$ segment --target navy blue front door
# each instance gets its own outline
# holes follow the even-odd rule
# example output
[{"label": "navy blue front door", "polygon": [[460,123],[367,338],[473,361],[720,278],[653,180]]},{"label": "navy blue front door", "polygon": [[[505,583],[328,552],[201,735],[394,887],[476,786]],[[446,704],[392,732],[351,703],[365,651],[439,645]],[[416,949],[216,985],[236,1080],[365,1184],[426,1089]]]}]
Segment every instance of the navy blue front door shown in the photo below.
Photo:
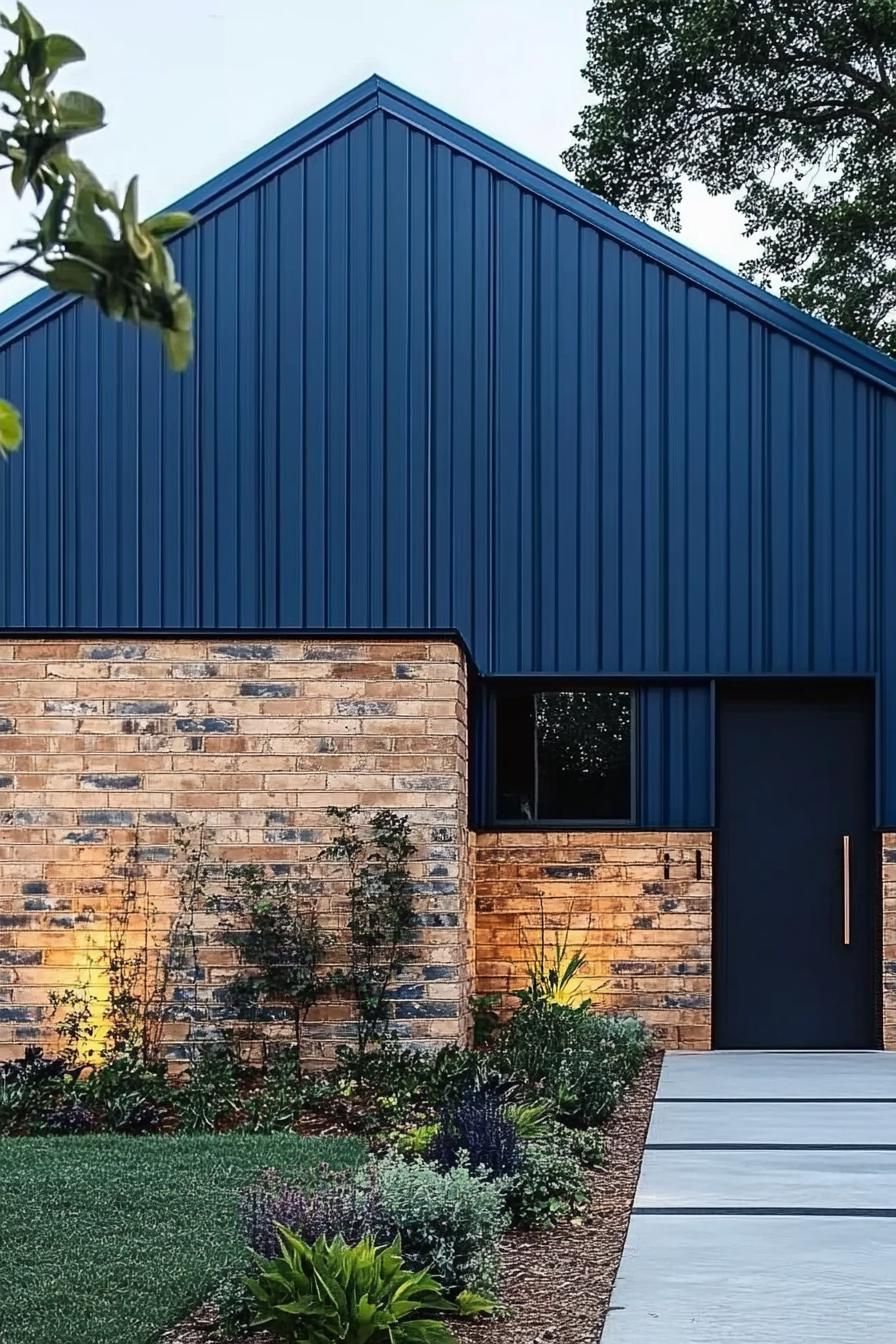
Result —
[{"label": "navy blue front door", "polygon": [[718,698],[717,831],[714,848],[714,1043],[718,1048],[839,1049],[879,1046],[879,866],[873,824],[873,697],[866,683],[757,683],[720,686]]}]

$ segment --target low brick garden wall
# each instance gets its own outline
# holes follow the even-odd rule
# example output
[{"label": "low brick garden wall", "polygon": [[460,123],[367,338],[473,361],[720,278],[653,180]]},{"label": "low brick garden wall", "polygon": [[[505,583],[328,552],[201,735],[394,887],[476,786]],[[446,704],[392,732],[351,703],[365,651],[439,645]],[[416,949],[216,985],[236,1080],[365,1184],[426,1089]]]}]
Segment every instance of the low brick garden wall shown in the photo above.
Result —
[{"label": "low brick garden wall", "polygon": [[[120,882],[110,875],[109,846],[127,847],[139,820],[141,879],[162,921],[170,917],[176,905],[175,854],[178,827],[206,826],[214,857],[223,863],[274,863],[282,873],[322,874],[316,857],[332,835],[327,806],[391,807],[409,816],[418,852],[412,866],[418,910],[416,954],[397,989],[396,1028],[411,1039],[437,1042],[465,1037],[471,944],[467,826],[466,671],[459,647],[448,641],[203,640],[26,640],[0,644],[0,1053],[10,1056],[30,1042],[53,1043],[48,994],[95,977],[95,951],[110,903],[120,899]],[[186,1038],[215,1034],[222,1023],[221,990],[235,972],[234,950],[222,944],[213,914],[198,916],[198,975],[165,1034],[170,1056],[183,1053]],[[313,1057],[329,1059],[337,1042],[351,1037],[349,1004],[332,1001],[315,1010],[308,1032]],[[342,922],[340,875],[329,871],[321,885],[321,921],[337,929]]]},{"label": "low brick garden wall", "polygon": [[586,987],[596,1003],[609,1010],[637,1012],[660,1042],[671,1048],[704,1049],[711,1044],[711,834],[627,832],[486,833],[476,837],[476,963],[478,992],[503,992],[523,986],[528,950],[539,940],[542,910],[549,941],[556,930],[569,930],[569,950],[584,952],[587,959]]}]

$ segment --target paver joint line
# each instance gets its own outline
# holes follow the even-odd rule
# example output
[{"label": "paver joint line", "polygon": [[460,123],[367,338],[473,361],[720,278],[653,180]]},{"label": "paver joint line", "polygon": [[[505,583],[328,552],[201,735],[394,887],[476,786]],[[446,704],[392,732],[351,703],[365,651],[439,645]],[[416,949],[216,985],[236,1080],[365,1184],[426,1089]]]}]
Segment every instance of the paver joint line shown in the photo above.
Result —
[{"label": "paver joint line", "polygon": [[716,1097],[657,1097],[655,1105],[701,1104],[728,1105],[862,1105],[868,1104],[881,1105],[896,1105],[896,1098],[863,1097]]},{"label": "paver joint line", "polygon": [[632,1217],[654,1216],[709,1217],[765,1217],[858,1218],[889,1219],[896,1218],[896,1208],[841,1208],[720,1206],[689,1207],[685,1206],[663,1207],[637,1206],[632,1209]]},{"label": "paver joint line", "polygon": [[722,1142],[674,1143],[655,1142],[645,1144],[645,1151],[691,1151],[695,1152],[712,1151],[750,1152],[755,1151],[832,1152],[883,1152],[896,1151],[896,1144],[852,1143],[811,1143],[739,1142],[726,1143]]}]

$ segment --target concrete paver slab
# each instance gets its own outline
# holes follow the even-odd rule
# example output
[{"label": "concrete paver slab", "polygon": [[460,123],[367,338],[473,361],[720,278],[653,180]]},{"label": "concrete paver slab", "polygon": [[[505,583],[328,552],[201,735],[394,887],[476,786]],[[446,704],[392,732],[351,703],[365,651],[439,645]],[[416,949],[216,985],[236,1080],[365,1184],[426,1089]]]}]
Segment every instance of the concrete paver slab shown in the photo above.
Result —
[{"label": "concrete paver slab", "polygon": [[722,1102],[659,1102],[655,1103],[647,1143],[732,1144],[896,1144],[896,1103],[803,1102],[799,1103]]},{"label": "concrete paver slab", "polygon": [[896,1052],[765,1052],[719,1051],[698,1053],[680,1052],[666,1054],[657,1096],[662,1099],[696,1096],[722,1098],[889,1098],[896,1101]]},{"label": "concrete paver slab", "polygon": [[883,1344],[893,1338],[893,1282],[896,1275],[896,1219],[882,1218],[661,1215],[634,1214],[601,1344],[811,1344]]},{"label": "concrete paver slab", "polygon": [[706,1150],[674,1151],[646,1151],[635,1203],[635,1208],[785,1208],[896,1209],[896,1152],[863,1152],[824,1150],[812,1152],[766,1150],[737,1152]]}]

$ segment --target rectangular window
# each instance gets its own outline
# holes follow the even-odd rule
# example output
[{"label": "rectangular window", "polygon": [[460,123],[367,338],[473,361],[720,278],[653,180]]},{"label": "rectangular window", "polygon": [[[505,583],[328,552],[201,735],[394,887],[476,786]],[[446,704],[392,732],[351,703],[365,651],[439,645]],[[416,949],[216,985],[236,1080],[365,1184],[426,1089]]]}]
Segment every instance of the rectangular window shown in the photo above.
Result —
[{"label": "rectangular window", "polygon": [[634,818],[632,755],[633,692],[617,688],[592,687],[569,689],[501,689],[494,691],[494,820],[514,824],[630,824]]}]

